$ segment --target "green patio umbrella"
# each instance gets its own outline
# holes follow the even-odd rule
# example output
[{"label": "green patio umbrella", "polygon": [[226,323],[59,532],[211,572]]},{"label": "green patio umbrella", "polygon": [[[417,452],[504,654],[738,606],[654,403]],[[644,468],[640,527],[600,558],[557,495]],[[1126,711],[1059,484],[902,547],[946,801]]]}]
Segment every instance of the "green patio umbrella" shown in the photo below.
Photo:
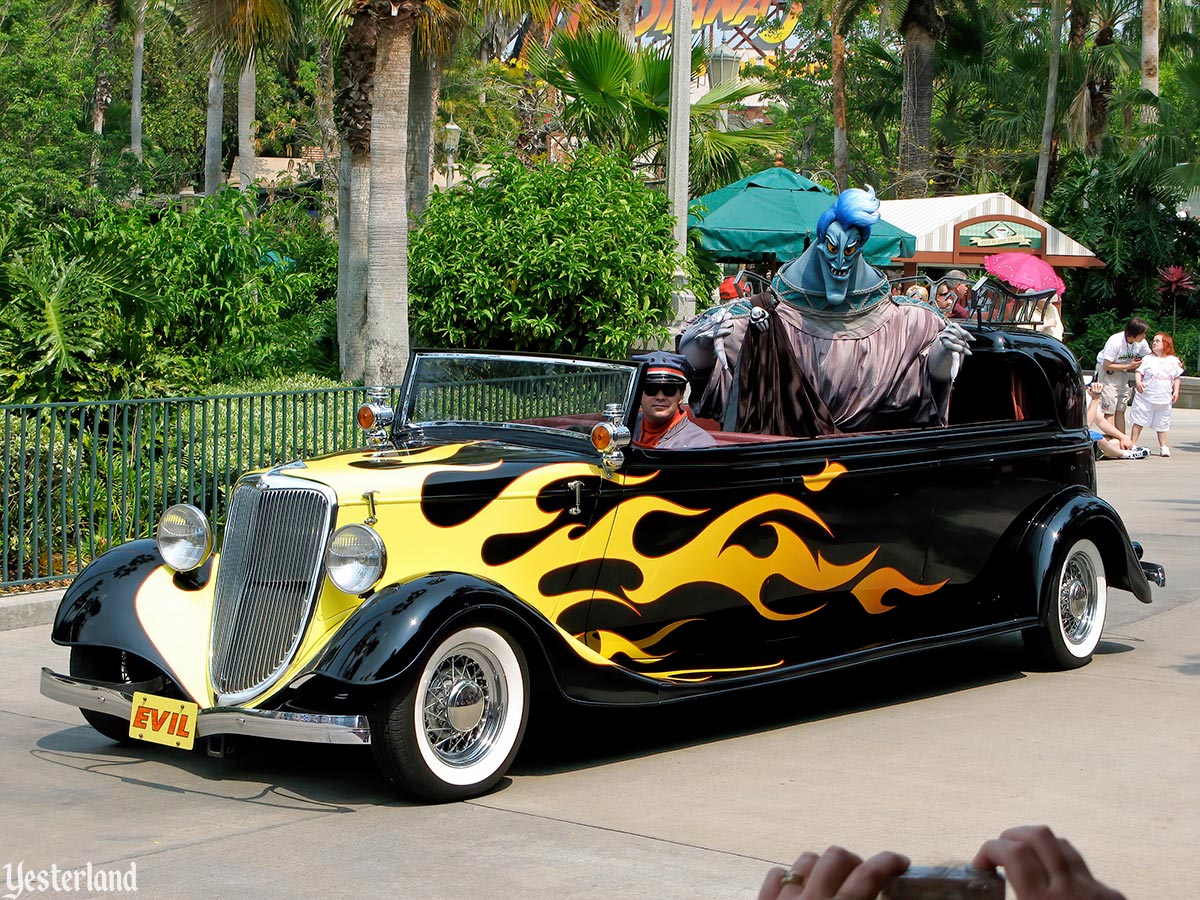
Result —
[{"label": "green patio umbrella", "polygon": [[[835,197],[832,191],[782,166],[774,166],[691,201],[689,205],[689,228],[698,231],[701,245],[719,261],[752,263],[759,262],[777,263],[799,257],[815,237],[817,221],[822,213],[833,204]],[[915,236],[881,220],[874,227],[864,250],[867,261],[875,266],[889,266],[893,257],[910,256],[915,250]]]}]

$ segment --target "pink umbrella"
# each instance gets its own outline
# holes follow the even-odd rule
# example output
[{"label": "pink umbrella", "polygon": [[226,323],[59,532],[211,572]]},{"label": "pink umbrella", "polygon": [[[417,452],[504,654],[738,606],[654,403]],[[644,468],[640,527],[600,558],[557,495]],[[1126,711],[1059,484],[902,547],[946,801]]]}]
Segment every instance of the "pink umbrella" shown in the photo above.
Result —
[{"label": "pink umbrella", "polygon": [[1060,296],[1065,290],[1065,285],[1049,264],[1032,254],[1020,252],[1005,252],[984,257],[985,270],[1020,291],[1041,291],[1053,289]]}]

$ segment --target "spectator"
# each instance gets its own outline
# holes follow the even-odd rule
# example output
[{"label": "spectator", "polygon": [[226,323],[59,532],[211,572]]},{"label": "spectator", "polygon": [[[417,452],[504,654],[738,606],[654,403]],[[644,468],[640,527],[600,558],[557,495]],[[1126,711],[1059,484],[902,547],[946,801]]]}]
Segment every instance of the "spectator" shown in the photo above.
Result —
[{"label": "spectator", "polygon": [[929,295],[927,288],[921,285],[911,285],[906,292],[906,296],[911,299],[924,303],[928,303]]},{"label": "spectator", "polygon": [[1064,327],[1059,308],[1061,296],[1056,294],[1048,300],[1038,301],[1035,317],[1037,331],[1048,334],[1061,341],[1064,333]]},{"label": "spectator", "polygon": [[681,449],[714,446],[716,442],[710,434],[690,419],[682,404],[691,369],[686,357],[680,354],[658,351],[648,354],[634,357],[634,361],[647,363],[639,414],[635,423],[632,441],[637,446],[662,449]]},{"label": "spectator", "polygon": [[966,307],[951,286],[946,283],[939,283],[935,292],[935,304],[944,317],[960,319],[967,318],[969,314]]},{"label": "spectator", "polygon": [[1132,424],[1132,440],[1136,443],[1144,426],[1152,427],[1157,433],[1160,455],[1168,458],[1171,454],[1166,440],[1170,425],[1172,407],[1178,400],[1183,366],[1174,354],[1173,337],[1164,333],[1159,333],[1154,336],[1151,346],[1151,356],[1144,358],[1141,365],[1135,372],[1135,391],[1130,416]]},{"label": "spectator", "polygon": [[1099,457],[1114,459],[1138,459],[1148,457],[1149,451],[1144,448],[1136,446],[1136,435],[1131,437],[1118,430],[1102,413],[1102,384],[1093,381],[1088,387],[1089,403],[1087,414],[1087,423]]},{"label": "spectator", "polygon": [[[1018,900],[1124,900],[1123,895],[1095,879],[1079,852],[1066,840],[1058,837],[1046,826],[1024,826],[1008,829],[981,846],[972,863],[975,868],[986,869],[1002,868]],[[866,860],[840,847],[832,846],[820,855],[809,851],[798,857],[789,871],[779,867],[770,870],[758,895],[759,900],[874,900],[894,878],[909,869],[909,859],[894,852],[883,852]]]},{"label": "spectator", "polygon": [[1125,432],[1125,417],[1124,412],[1129,401],[1131,373],[1137,372],[1143,357],[1150,355],[1150,348],[1145,339],[1148,326],[1142,319],[1134,317],[1129,320],[1123,332],[1117,332],[1111,336],[1097,356],[1095,380],[1103,385],[1102,409],[1105,418],[1113,419],[1118,431]]},{"label": "spectator", "polygon": [[949,284],[952,291],[958,296],[958,301],[966,310],[970,310],[971,304],[971,289],[967,275],[963,270],[953,269],[944,274],[943,281]]}]

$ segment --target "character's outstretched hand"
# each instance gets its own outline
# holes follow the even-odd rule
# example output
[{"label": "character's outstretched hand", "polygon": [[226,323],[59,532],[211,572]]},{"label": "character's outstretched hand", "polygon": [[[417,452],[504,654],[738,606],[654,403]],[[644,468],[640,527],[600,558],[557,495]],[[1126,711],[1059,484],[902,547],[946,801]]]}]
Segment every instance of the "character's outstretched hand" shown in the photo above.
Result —
[{"label": "character's outstretched hand", "polygon": [[969,347],[970,335],[961,325],[948,321],[929,351],[929,373],[932,380],[944,382],[953,380],[957,375],[963,357],[972,353]]},{"label": "character's outstretched hand", "polygon": [[680,337],[679,348],[696,370],[701,371],[711,370],[717,358],[721,358],[725,363],[723,340],[733,332],[735,317],[727,306],[719,306],[708,310],[690,324]]}]

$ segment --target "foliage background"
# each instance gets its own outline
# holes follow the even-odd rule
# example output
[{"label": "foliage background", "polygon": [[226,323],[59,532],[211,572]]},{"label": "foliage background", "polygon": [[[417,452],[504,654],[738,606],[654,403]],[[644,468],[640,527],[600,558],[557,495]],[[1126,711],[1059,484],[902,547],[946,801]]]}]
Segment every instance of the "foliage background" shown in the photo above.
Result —
[{"label": "foliage background", "polygon": [[662,339],[670,312],[674,248],[673,221],[665,194],[647,188],[625,159],[593,149],[584,151],[569,165],[524,166],[510,156],[494,156],[487,162],[488,173],[470,190],[456,190],[434,196],[410,245],[411,324],[416,342],[439,346],[545,351],[623,357],[634,343]]}]

